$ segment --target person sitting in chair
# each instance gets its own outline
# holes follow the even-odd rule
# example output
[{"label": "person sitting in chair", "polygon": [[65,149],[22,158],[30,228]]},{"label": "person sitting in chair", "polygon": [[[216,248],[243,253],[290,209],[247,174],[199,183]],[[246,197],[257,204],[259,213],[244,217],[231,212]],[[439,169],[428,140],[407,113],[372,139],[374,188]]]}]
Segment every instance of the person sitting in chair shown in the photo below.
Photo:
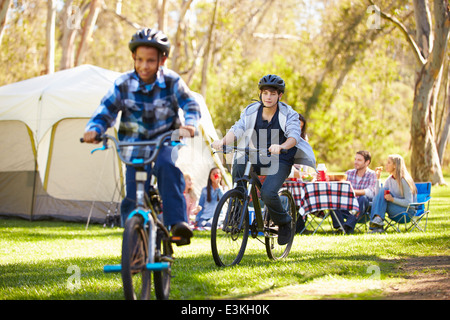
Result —
[{"label": "person sitting in chair", "polygon": [[384,220],[386,212],[390,217],[406,211],[409,203],[416,201],[417,195],[417,189],[413,180],[408,172],[403,158],[399,155],[389,155],[386,164],[386,171],[391,174],[386,180],[382,192],[379,192],[375,197],[372,204],[370,228],[373,232],[383,232]]},{"label": "person sitting in chair", "polygon": [[358,151],[355,156],[354,163],[354,169],[349,170],[346,172],[347,176],[347,180],[351,183],[353,189],[357,197],[360,211],[356,215],[352,215],[348,210],[335,210],[336,215],[339,220],[339,223],[332,214],[333,226],[334,228],[338,228],[342,225],[346,233],[352,233],[357,222],[366,212],[369,206],[369,201],[374,199],[377,181],[380,177],[381,172],[379,170],[377,173],[369,168],[371,161],[371,154],[367,151]]}]

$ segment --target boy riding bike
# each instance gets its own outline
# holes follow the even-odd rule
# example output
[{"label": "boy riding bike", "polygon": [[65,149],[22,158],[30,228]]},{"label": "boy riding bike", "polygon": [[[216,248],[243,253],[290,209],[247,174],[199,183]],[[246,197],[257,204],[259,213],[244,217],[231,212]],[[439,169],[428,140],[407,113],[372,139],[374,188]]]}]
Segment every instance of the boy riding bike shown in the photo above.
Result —
[{"label": "boy riding bike", "polygon": [[[199,105],[185,83],[178,74],[164,67],[170,51],[170,44],[168,38],[161,31],[145,28],[135,33],[129,43],[135,70],[124,74],[115,81],[114,85],[108,92],[86,126],[84,137],[84,141],[90,143],[98,143],[96,137],[114,125],[118,112],[122,111],[118,135],[121,141],[130,142],[152,140],[170,130],[179,129],[179,136],[193,137],[201,115]],[[163,203],[163,214],[164,224],[171,227],[172,235],[190,239],[193,235],[192,231],[187,224],[185,199],[183,193],[185,186],[184,178],[180,169],[175,166],[176,158],[171,145],[164,145],[160,151],[153,168],[149,165],[145,168],[148,173],[148,180],[144,186],[148,193],[152,174],[156,176],[159,190]],[[136,193],[135,167],[127,166],[126,175],[126,196],[121,205],[121,216],[123,226],[131,210],[135,209]],[[130,147],[124,151],[126,159],[143,158],[151,152],[150,147]],[[185,125],[181,125],[178,115],[179,107],[184,111]]]},{"label": "boy riding bike", "polygon": [[[259,156],[251,161],[254,165],[253,167],[257,174],[266,176],[261,192],[261,199],[267,207],[272,221],[279,226],[278,243],[282,246],[289,241],[291,233],[291,217],[283,208],[278,192],[282,185],[291,172],[291,168],[294,163],[307,165],[315,168],[315,158],[311,146],[302,138],[298,113],[288,105],[280,101],[285,89],[285,81],[277,75],[266,75],[259,81],[260,101],[248,105],[243,111],[239,120],[233,125],[224,138],[213,142],[212,147],[217,150],[221,150],[223,146],[233,143],[235,139],[240,140],[239,144],[244,147],[250,146],[260,149],[267,149],[271,155]],[[238,157],[233,162],[233,181],[243,176],[245,168],[245,161]],[[281,153],[282,149],[287,149],[287,153]]]}]

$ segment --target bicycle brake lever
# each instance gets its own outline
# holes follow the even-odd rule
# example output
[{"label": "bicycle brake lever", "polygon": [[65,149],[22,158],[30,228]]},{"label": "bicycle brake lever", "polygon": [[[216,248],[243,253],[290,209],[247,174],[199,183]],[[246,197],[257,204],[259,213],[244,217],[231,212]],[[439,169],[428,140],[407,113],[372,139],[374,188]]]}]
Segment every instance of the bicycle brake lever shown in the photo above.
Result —
[{"label": "bicycle brake lever", "polygon": [[182,141],[171,141],[170,144],[172,146],[187,146],[186,144],[181,142]]},{"label": "bicycle brake lever", "polygon": [[91,155],[92,154],[97,151],[101,150],[105,150],[109,148],[108,147],[107,145],[103,145],[102,147],[96,148],[91,151]]}]

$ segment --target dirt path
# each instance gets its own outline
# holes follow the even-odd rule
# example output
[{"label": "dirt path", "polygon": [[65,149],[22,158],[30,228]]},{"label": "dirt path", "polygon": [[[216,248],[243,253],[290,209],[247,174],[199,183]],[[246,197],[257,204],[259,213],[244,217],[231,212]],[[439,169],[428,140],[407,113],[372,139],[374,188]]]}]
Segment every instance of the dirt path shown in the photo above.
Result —
[{"label": "dirt path", "polygon": [[396,285],[390,286],[384,291],[386,294],[386,299],[399,300],[450,300],[450,256],[439,256],[435,257],[427,257],[410,259],[399,268],[408,275],[405,280]]},{"label": "dirt path", "polygon": [[[400,273],[407,274],[407,276],[391,280],[373,281],[350,281],[339,279],[335,279],[331,277],[310,283],[274,289],[267,292],[250,297],[248,299],[262,300],[266,299],[281,300],[314,299],[352,299],[353,295],[361,294],[369,289],[376,289],[377,295],[372,297],[376,299],[391,300],[450,300],[450,256],[438,256],[434,257],[422,257],[409,259],[401,263],[398,268]],[[370,294],[367,299],[371,298]]]}]

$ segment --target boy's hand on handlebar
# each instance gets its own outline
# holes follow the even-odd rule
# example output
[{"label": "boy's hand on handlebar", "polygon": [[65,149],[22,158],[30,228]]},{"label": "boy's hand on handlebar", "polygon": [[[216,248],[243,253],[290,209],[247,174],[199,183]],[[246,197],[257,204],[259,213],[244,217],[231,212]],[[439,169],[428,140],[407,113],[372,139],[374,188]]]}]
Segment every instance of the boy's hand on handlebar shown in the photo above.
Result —
[{"label": "boy's hand on handlebar", "polygon": [[93,143],[98,144],[100,141],[96,138],[99,136],[98,132],[94,131],[87,131],[89,132],[85,132],[83,138],[83,142],[88,143]]},{"label": "boy's hand on handlebar", "polygon": [[185,137],[190,138],[194,137],[196,130],[195,126],[187,125],[185,126],[180,126],[178,130],[179,136],[180,138]]}]

